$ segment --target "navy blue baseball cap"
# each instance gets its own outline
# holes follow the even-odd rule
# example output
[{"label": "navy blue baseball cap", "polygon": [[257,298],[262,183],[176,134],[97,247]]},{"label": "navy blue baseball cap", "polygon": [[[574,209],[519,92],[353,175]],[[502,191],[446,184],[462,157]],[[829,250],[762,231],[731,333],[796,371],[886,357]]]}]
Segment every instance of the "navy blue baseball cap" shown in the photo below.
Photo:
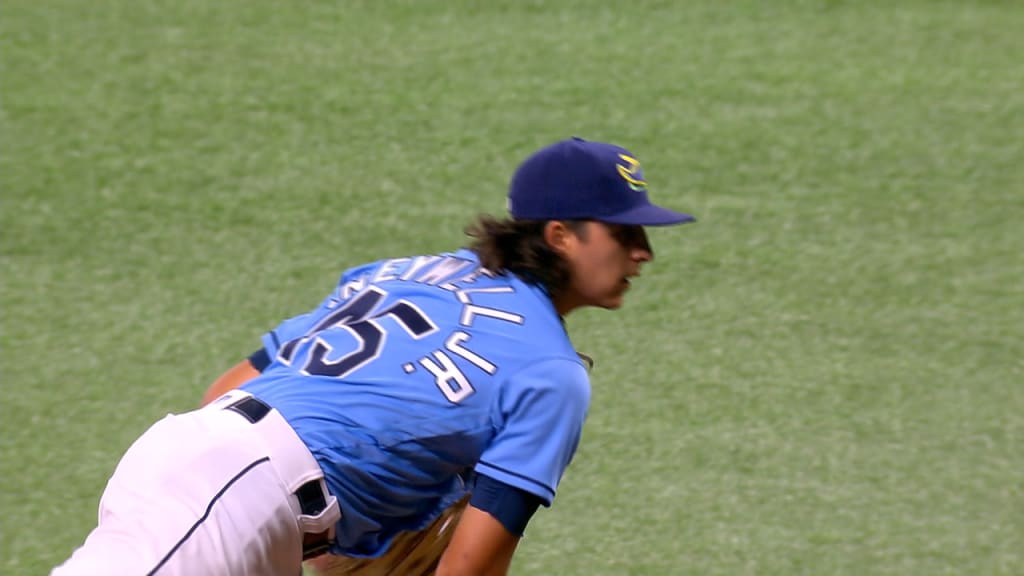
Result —
[{"label": "navy blue baseball cap", "polygon": [[696,221],[693,216],[652,204],[648,198],[647,185],[639,162],[634,155],[624,148],[611,144],[586,140],[574,137],[543,148],[533,154],[522,163],[512,177],[508,197],[508,210],[515,220],[595,220],[608,223],[649,226],[663,226]]}]

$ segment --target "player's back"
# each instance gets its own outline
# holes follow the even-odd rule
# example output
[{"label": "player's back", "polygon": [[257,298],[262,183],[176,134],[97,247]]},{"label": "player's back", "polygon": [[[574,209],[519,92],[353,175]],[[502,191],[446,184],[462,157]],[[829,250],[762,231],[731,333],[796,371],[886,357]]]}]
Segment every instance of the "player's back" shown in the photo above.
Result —
[{"label": "player's back", "polygon": [[452,254],[383,261],[346,272],[336,292],[313,313],[283,323],[266,342],[275,359],[261,376],[244,387],[279,410],[317,457],[343,509],[338,538],[348,553],[375,554],[398,530],[417,529],[462,495],[460,473],[473,466],[505,423],[509,407],[536,379],[522,385],[515,375],[550,365],[550,384],[557,387],[567,371],[568,395],[586,394],[573,388],[580,363],[545,290],[510,275],[495,275],[480,267],[474,253],[465,250]]}]

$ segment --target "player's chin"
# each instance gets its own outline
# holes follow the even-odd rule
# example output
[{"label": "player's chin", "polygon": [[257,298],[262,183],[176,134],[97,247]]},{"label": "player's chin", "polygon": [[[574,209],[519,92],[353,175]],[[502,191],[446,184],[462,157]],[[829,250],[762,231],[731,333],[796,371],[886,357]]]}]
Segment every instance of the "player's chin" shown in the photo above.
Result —
[{"label": "player's chin", "polygon": [[593,295],[590,301],[591,305],[605,309],[614,310],[623,306],[626,294],[629,289],[629,283],[627,281],[608,289],[602,293]]},{"label": "player's chin", "polygon": [[600,305],[603,308],[611,310],[615,310],[620,308],[623,306],[625,298],[624,299],[624,294],[621,293],[616,295],[607,297]]}]

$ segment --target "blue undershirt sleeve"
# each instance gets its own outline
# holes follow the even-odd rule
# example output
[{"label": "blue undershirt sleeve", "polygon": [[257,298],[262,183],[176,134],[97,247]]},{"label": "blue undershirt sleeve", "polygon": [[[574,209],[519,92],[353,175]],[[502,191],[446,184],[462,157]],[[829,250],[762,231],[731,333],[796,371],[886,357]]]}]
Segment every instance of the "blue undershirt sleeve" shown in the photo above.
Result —
[{"label": "blue undershirt sleeve", "polygon": [[501,523],[509,532],[518,537],[522,536],[527,524],[542,502],[539,496],[509,485],[482,474],[474,474],[471,486],[471,492],[470,505],[487,512]]}]

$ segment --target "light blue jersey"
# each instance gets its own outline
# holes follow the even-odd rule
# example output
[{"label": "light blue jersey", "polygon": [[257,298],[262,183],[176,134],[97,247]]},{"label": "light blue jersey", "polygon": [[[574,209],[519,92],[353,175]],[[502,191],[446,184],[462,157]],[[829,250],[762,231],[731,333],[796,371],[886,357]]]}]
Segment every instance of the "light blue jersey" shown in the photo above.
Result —
[{"label": "light blue jersey", "polygon": [[337,288],[314,312],[287,320],[262,339],[272,362],[261,375],[242,387],[281,412],[318,460],[332,494],[338,498],[342,514],[331,553],[370,557],[382,554],[398,531],[422,529],[466,492],[461,475],[471,469],[538,496],[548,506],[578,444],[591,395],[586,367],[576,353],[546,291],[511,274],[496,275],[481,267],[474,252],[462,249],[456,253],[386,260],[345,271]]}]

